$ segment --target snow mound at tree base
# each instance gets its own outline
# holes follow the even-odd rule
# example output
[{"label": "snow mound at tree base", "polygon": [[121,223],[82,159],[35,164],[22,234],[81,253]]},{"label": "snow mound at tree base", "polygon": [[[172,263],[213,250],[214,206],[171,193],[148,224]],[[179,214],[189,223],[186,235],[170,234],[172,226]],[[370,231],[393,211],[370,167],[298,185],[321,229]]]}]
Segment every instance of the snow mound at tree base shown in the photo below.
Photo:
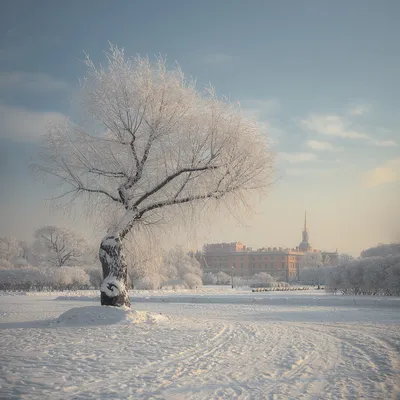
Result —
[{"label": "snow mound at tree base", "polygon": [[169,318],[163,315],[144,311],[139,311],[133,310],[127,307],[92,306],[91,306],[86,307],[78,307],[70,309],[62,314],[50,323],[53,326],[88,326],[111,325],[125,325],[147,323],[152,324],[168,320]]}]

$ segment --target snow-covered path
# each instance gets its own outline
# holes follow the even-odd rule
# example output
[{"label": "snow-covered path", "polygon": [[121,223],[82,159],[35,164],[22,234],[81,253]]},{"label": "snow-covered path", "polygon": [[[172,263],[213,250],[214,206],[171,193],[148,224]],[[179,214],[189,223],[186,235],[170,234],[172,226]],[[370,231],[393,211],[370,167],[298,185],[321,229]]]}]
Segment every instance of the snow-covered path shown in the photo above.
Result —
[{"label": "snow-covered path", "polygon": [[400,309],[395,305],[388,307],[374,307],[303,305],[277,305],[232,303],[208,304],[196,304],[196,296],[191,303],[173,303],[173,296],[168,298],[170,302],[136,302],[136,309],[169,315],[169,319],[155,324],[107,325],[99,323],[82,322],[71,326],[59,324],[53,320],[72,307],[96,306],[98,301],[58,300],[50,296],[1,296],[0,309],[0,398],[11,399],[230,399],[398,399],[400,394]]}]

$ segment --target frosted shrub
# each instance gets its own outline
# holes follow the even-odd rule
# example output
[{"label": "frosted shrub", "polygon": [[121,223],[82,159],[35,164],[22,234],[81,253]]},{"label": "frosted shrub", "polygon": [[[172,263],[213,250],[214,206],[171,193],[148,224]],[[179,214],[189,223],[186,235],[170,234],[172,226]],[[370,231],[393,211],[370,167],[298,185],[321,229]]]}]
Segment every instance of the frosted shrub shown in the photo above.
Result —
[{"label": "frosted shrub", "polygon": [[204,285],[215,285],[217,282],[217,278],[213,273],[209,272],[204,274],[203,275],[202,280]]},{"label": "frosted shrub", "polygon": [[63,289],[65,288],[69,290],[85,289],[89,288],[90,284],[89,277],[85,270],[81,268],[77,267],[62,267],[51,269],[55,272],[54,275],[54,284],[58,286]]},{"label": "frosted shrub", "polygon": [[16,258],[13,262],[13,266],[16,268],[26,268],[30,267],[30,266],[27,260],[23,258]]},{"label": "frosted shrub", "polygon": [[23,249],[21,243],[16,238],[9,236],[2,236],[4,237],[0,237],[0,259],[2,260],[6,260],[12,263],[14,259],[19,258],[23,255]]},{"label": "frosted shrub", "polygon": [[362,258],[339,266],[330,271],[327,277],[326,289],[331,292],[341,291],[343,294],[362,295],[400,295],[400,255],[394,256],[390,255],[384,257],[378,256]]},{"label": "frosted shrub", "polygon": [[217,282],[215,282],[219,285],[223,285],[228,284],[231,282],[231,277],[227,274],[221,271],[216,274]]},{"label": "frosted shrub", "polygon": [[400,255],[400,243],[393,243],[389,244],[381,244],[375,247],[372,247],[361,252],[361,257],[363,258],[376,257],[385,257],[390,255],[394,256],[396,255]]},{"label": "frosted shrub", "polygon": [[149,275],[145,277],[139,279],[134,282],[134,285],[135,289],[142,290],[155,290],[160,289],[161,285],[160,276],[156,274],[152,274],[154,275]]},{"label": "frosted shrub", "polygon": [[329,266],[323,267],[310,267],[300,268],[299,277],[300,281],[304,284],[313,285],[318,285],[316,284],[325,285],[326,283],[326,279],[327,277],[335,267]]},{"label": "frosted shrub", "polygon": [[250,286],[251,287],[273,287],[277,286],[277,283],[275,278],[265,272],[261,272],[259,273],[254,275],[251,280],[252,282]]},{"label": "frosted shrub", "polygon": [[183,277],[184,282],[186,286],[186,287],[190,289],[195,288],[202,286],[202,280],[200,276],[196,274],[192,273],[186,273]]},{"label": "frosted shrub", "polygon": [[101,285],[103,279],[101,267],[97,266],[99,267],[93,267],[86,269],[86,273],[88,274],[90,286],[96,289],[99,289]]},{"label": "frosted shrub", "polygon": [[399,296],[400,296],[400,259],[398,262],[391,266],[386,269],[385,290],[386,290],[388,295]]},{"label": "frosted shrub", "polygon": [[82,269],[77,267],[47,268],[23,267],[5,270],[0,270],[0,290],[21,291],[25,291],[62,290],[72,290],[85,289],[89,288],[90,283],[88,274]]},{"label": "frosted shrub", "polygon": [[0,259],[0,270],[12,269],[14,268],[13,264],[9,261],[4,259]]}]

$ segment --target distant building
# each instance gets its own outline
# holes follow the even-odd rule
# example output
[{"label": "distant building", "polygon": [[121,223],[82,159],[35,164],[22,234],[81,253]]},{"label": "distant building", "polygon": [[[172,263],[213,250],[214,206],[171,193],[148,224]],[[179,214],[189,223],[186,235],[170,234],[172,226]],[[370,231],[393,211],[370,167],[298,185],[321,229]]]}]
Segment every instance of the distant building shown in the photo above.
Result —
[{"label": "distant building", "polygon": [[307,252],[312,251],[312,247],[309,242],[309,237],[307,225],[307,218],[306,211],[305,211],[304,230],[303,228],[302,237],[302,241],[299,245],[299,247],[300,251],[305,252]]},{"label": "distant building", "polygon": [[338,250],[337,250],[334,252],[321,251],[322,258],[323,262],[323,265],[328,265],[335,266],[339,264],[340,262]]},{"label": "distant building", "polygon": [[[204,271],[213,273],[224,272],[236,276],[249,277],[261,272],[265,272],[280,280],[288,281],[295,281],[299,279],[299,263],[304,253],[313,251],[309,239],[307,224],[306,213],[302,235],[302,241],[297,248],[265,247],[254,250],[250,247],[246,247],[242,242],[205,244],[202,253],[196,253],[196,257],[200,262]],[[338,252],[321,252],[323,265],[337,265],[339,260]],[[317,249],[313,252],[319,252]]]},{"label": "distant building", "polygon": [[302,254],[298,249],[280,248],[262,248],[255,250],[248,248],[240,242],[231,243],[209,244],[204,246],[203,256],[201,262],[204,272],[210,272],[217,273],[221,271],[229,274],[233,273],[236,276],[251,276],[261,272],[265,272],[279,279],[287,281],[297,280],[298,265]]}]

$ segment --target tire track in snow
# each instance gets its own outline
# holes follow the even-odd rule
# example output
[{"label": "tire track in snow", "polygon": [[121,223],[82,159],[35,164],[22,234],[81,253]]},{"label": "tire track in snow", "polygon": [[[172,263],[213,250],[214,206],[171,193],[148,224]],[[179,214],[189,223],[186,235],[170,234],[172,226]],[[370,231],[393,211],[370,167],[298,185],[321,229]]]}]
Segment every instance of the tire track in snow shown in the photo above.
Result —
[{"label": "tire track in snow", "polygon": [[[364,398],[376,398],[384,396],[384,393],[391,393],[393,397],[386,397],[396,399],[400,393],[398,373],[392,371],[398,371],[399,357],[395,355],[397,349],[390,342],[379,339],[372,335],[356,329],[345,326],[337,326],[331,324],[329,325],[330,330],[324,329],[325,324],[311,328],[326,336],[333,338],[338,344],[338,349],[341,354],[340,360],[348,360],[347,364],[353,372],[365,378],[357,381],[363,381],[363,384],[359,384],[357,390],[357,396],[364,396]],[[382,392],[382,384],[386,388]],[[349,392],[349,397],[353,394]],[[349,379],[348,376],[343,379]],[[376,343],[379,344],[377,348]]]},{"label": "tire track in snow", "polygon": [[[164,382],[154,391],[148,394],[155,395],[159,395],[169,388],[173,386],[179,389],[179,385],[184,380],[195,378],[197,381],[202,375],[210,373],[218,367],[218,361],[225,359],[221,354],[225,354],[232,342],[240,332],[238,329],[231,324],[226,324],[227,329],[224,335],[220,337],[218,341],[207,344],[207,347],[202,349],[197,352],[191,354],[190,356],[180,360],[180,364],[177,369],[175,365],[171,365],[173,371],[175,368],[175,373]],[[234,390],[236,397],[242,395],[244,390],[233,382],[231,382],[231,389]],[[165,371],[165,365],[161,370]]]},{"label": "tire track in snow", "polygon": [[[196,361],[205,358],[222,347],[228,342],[227,338],[233,333],[233,325],[220,322],[218,332],[206,341],[211,344],[208,350],[198,344],[178,353],[168,355],[166,359],[152,362],[143,366],[140,370],[140,377],[145,381],[150,377],[152,386],[161,377],[160,387],[149,390],[151,393],[143,393],[147,388],[139,389],[140,397],[148,398],[150,394],[154,396],[164,389],[177,382],[180,378],[188,376],[188,369],[183,369],[182,366],[186,365],[188,360],[192,361],[194,366],[196,366]],[[113,390],[114,385],[129,384],[132,380],[132,370],[127,374],[121,374],[121,371],[114,373],[111,370],[106,382],[91,382],[82,386],[77,390],[62,398],[73,399],[83,396],[92,389],[96,388],[96,392],[101,391],[102,387]],[[206,329],[215,328],[215,321],[212,325],[206,327]],[[165,381],[166,370],[168,375],[168,381]],[[110,381],[116,383],[110,385]]]}]

